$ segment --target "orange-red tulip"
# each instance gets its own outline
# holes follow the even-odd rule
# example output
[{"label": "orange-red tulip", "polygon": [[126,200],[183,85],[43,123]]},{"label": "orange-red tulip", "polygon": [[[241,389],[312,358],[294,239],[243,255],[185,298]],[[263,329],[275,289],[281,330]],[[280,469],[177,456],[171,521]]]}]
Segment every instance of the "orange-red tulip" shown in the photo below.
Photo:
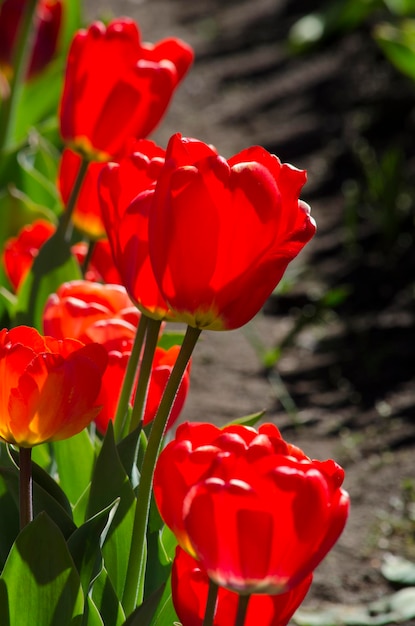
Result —
[{"label": "orange-red tulip", "polygon": [[[124,288],[120,285],[105,285],[84,280],[66,282],[60,286],[56,293],[50,295],[46,302],[43,318],[43,325],[45,333],[59,339],[70,337],[77,339],[85,343],[97,342],[106,347],[110,344],[115,333],[109,330],[115,326],[118,337],[122,336],[125,347],[131,348],[140,315],[128,296]],[[102,330],[103,322],[111,322],[111,326],[105,325],[106,336],[102,336]]]},{"label": "orange-red tulip", "polygon": [[0,333],[0,376],[2,383],[0,390],[0,438],[7,442],[23,447],[29,447],[49,441],[61,440],[77,434],[95,418],[101,408],[96,403],[107,361],[106,349],[97,344],[85,345],[78,341],[71,339],[58,340],[54,338],[40,335],[35,329],[20,325],[11,330],[3,329]]},{"label": "orange-red tulip", "polygon": [[215,330],[235,329],[248,322],[260,309],[281,279],[288,264],[300,251],[315,233],[315,225],[307,205],[298,198],[307,174],[281,161],[261,147],[248,148],[226,161],[214,148],[194,139],[186,139],[177,134],[171,138],[166,151],[165,164],[158,177],[149,214],[148,239],[151,264],[160,292],[177,319],[196,327]]},{"label": "orange-red tulip", "polygon": [[[108,361],[98,401],[102,408],[95,420],[98,429],[102,434],[106,431],[109,421],[114,419],[125,373],[136,332],[140,314],[128,296],[125,288],[119,285],[105,285],[84,281],[74,281],[64,284],[53,294],[47,300],[43,317],[44,331],[57,338],[72,337],[87,343],[96,342],[103,346],[108,354]],[[145,426],[155,417],[163,392],[179,351],[179,346],[173,346],[167,350],[160,347],[156,349],[153,361],[143,421]],[[188,393],[190,364],[189,363],[174,402],[167,427],[170,428],[178,418]],[[135,387],[131,398],[134,402]]]},{"label": "orange-red tulip", "polygon": [[156,126],[165,112],[175,89],[186,73],[193,59],[193,52],[187,44],[175,38],[167,39],[154,44],[142,43],[137,25],[127,17],[112,21],[106,28],[101,22],[95,22],[86,30],[81,30],[75,35],[69,52],[63,93],[60,108],[60,126],[63,139],[81,154],[87,154],[90,160],[107,160],[124,152],[126,142],[130,137],[145,138]]},{"label": "orange-red tulip", "polygon": [[[173,603],[177,614],[183,626],[203,626],[203,622],[208,594],[209,579],[201,564],[179,547],[177,546],[175,558],[173,562],[171,583]],[[286,626],[308,592],[312,579],[312,574],[309,574],[300,584],[288,592],[275,595],[252,595],[249,600],[248,608],[245,620],[245,626]],[[219,588],[215,613],[213,622],[214,626],[232,626],[235,622],[239,597],[238,594],[224,588]]]}]

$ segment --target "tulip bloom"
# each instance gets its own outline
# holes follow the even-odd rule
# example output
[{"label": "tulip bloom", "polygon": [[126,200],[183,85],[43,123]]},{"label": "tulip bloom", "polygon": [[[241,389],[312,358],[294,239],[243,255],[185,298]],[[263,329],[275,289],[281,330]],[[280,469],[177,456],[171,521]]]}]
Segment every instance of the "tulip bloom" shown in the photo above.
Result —
[{"label": "tulip bloom", "polygon": [[[51,60],[56,52],[62,19],[62,2],[58,0],[39,0],[35,14],[35,38],[27,74],[28,78],[32,77],[44,69]],[[7,77],[12,71],[13,51],[21,19],[26,10],[27,0],[3,0],[0,4],[0,63]]]},{"label": "tulip bloom", "polygon": [[60,122],[61,134],[66,143],[82,154],[86,154],[90,160],[108,160],[124,152],[124,145],[129,137],[144,138],[156,127],[166,110],[174,91],[190,67],[193,57],[192,48],[176,38],[166,39],[155,44],[142,43],[137,25],[128,18],[113,20],[106,28],[101,22],[95,22],[86,30],[80,30],[74,37],[69,52],[64,86],[60,109]]},{"label": "tulip bloom", "polygon": [[107,361],[107,354],[102,346],[95,344],[85,346],[80,342],[72,339],[58,340],[54,338],[40,335],[35,329],[23,325],[10,330],[4,329],[0,332],[0,375],[2,382],[0,390],[0,438],[7,442],[23,447],[29,447],[49,441],[61,440],[77,434],[95,418],[100,408],[96,402]]},{"label": "tulip bloom", "polygon": [[[164,150],[149,140],[131,140],[125,145],[125,154],[114,159],[110,167],[114,168],[116,162],[123,170],[122,189],[117,189],[118,193],[123,194],[117,199],[116,208],[109,207],[111,215],[102,215],[102,209],[98,192],[98,183],[102,170],[107,167],[106,163],[94,162],[89,165],[78,196],[72,218],[74,225],[91,239],[97,239],[106,235],[106,231],[114,237],[114,222],[119,220],[126,208],[125,203],[129,204],[137,194],[151,186],[164,159]],[[82,162],[79,154],[67,148],[63,152],[59,167],[58,184],[63,203],[66,207]],[[133,166],[142,152],[154,164],[147,168]],[[111,214],[115,211],[116,215]]]},{"label": "tulip bloom", "polygon": [[12,237],[7,240],[4,247],[3,258],[5,272],[14,290],[17,291],[30,269],[41,247],[51,236],[55,231],[54,225],[44,220],[37,220],[32,224],[23,227],[16,237]]},{"label": "tulip bloom", "polygon": [[96,342],[108,347],[115,332],[108,331],[104,338],[101,332],[103,322],[112,322],[110,329],[117,328],[118,337],[122,336],[125,346],[130,348],[133,342],[140,314],[121,285],[104,285],[82,280],[77,281],[71,281],[60,286],[57,292],[50,295],[46,302],[43,318],[43,325],[45,333],[59,339],[71,337],[86,343]]},{"label": "tulip bloom", "polygon": [[[96,342],[104,347],[108,355],[108,361],[98,401],[102,408],[95,420],[99,432],[105,433],[109,422],[115,415],[123,381],[135,336],[140,314],[126,293],[125,288],[119,285],[103,285],[86,281],[74,281],[64,284],[47,299],[43,319],[45,332],[57,338],[72,337],[87,343]],[[179,347],[173,346],[168,350],[158,347],[155,352],[150,378],[146,405],[143,420],[145,426],[155,417],[166,384],[178,355]],[[167,427],[171,428],[182,410],[189,388],[190,364],[186,370],[174,402]],[[135,391],[134,387],[132,398],[133,403]]]},{"label": "tulip bloom", "polygon": [[177,134],[171,138],[166,151],[165,164],[159,175],[149,215],[149,252],[154,275],[161,293],[178,320],[202,329],[222,330],[238,328],[250,320],[259,310],[281,279],[288,264],[300,251],[315,233],[315,223],[310,216],[309,207],[299,199],[299,193],[306,179],[306,173],[280,161],[261,147],[248,148],[227,161],[218,155],[214,148],[194,139],[186,139]]},{"label": "tulip bloom", "polygon": [[302,451],[284,441],[277,427],[272,424],[263,424],[258,429],[237,425],[221,428],[209,423],[186,423],[178,426],[174,439],[163,450],[159,456],[154,475],[154,492],[157,506],[164,521],[174,533],[180,545],[190,553],[195,554],[187,533],[184,522],[183,505],[185,498],[191,487],[208,476],[216,475],[224,459],[243,455],[252,461],[256,459],[275,454],[292,455],[301,460],[309,460]]},{"label": "tulip bloom", "polygon": [[[39,219],[21,229],[16,236],[8,239],[5,244],[3,254],[3,261],[6,274],[14,290],[17,291],[31,268],[34,260],[43,244],[50,238],[55,231],[55,226],[49,222]],[[89,280],[112,283],[120,283],[121,279],[112,261],[112,256],[109,246],[108,240],[104,239],[96,242],[85,276]],[[71,252],[82,266],[87,253],[87,243],[79,242],[72,246]]]},{"label": "tulip bloom", "polygon": [[[109,421],[113,420],[116,412],[122,383],[130,354],[130,351],[116,349],[115,344],[108,354],[109,362],[104,378],[101,394],[99,399],[102,405],[102,409],[95,420],[98,431],[103,434],[107,431]],[[148,391],[143,419],[144,427],[153,420],[156,414],[166,385],[179,351],[179,346],[174,346],[167,350],[160,348],[156,349],[150,376]],[[188,393],[190,378],[190,364],[186,370],[175,398],[166,428],[168,431],[177,420],[184,405]],[[135,397],[135,387],[132,397],[132,405]]]},{"label": "tulip bloom", "polygon": [[107,164],[100,175],[98,187],[103,220],[111,247],[115,265],[130,296],[140,309],[151,318],[160,319],[168,317],[169,311],[156,283],[148,252],[148,222],[155,183],[164,162],[164,150],[149,140],[136,143],[135,152],[116,163]]},{"label": "tulip bloom", "polygon": [[309,459],[301,450],[275,437],[277,429],[268,425],[254,437],[251,428],[243,435],[244,427],[233,427],[233,434],[225,429],[222,441],[214,438],[211,428],[206,428],[207,436],[203,445],[203,428],[211,425],[202,425],[195,429],[186,425],[178,435],[178,441],[171,442],[160,455],[155,474],[154,493],[162,518],[175,534],[180,544],[196,558],[213,581],[220,585],[241,593],[284,593],[292,589],[311,573],[332,547],[342,532],[348,515],[349,497],[341,487],[344,471],[332,460],[322,462]]},{"label": "tulip bloom", "polygon": [[[177,614],[183,626],[203,626],[203,622],[208,593],[209,578],[199,562],[194,559],[178,546],[173,564],[171,582],[173,603]],[[244,626],[286,626],[294,613],[304,599],[312,581],[312,574],[309,574],[301,583],[290,591],[275,595],[251,595],[249,602]],[[224,588],[219,588],[213,626],[232,626],[235,622],[239,595]]]},{"label": "tulip bloom", "polygon": [[[113,262],[112,253],[108,239],[100,239],[94,243],[92,254],[88,264],[84,271],[84,276],[85,280],[93,282],[112,284],[122,284],[121,278]],[[83,267],[88,251],[89,246],[86,242],[80,241],[71,246],[71,251],[78,261],[79,265]]]}]

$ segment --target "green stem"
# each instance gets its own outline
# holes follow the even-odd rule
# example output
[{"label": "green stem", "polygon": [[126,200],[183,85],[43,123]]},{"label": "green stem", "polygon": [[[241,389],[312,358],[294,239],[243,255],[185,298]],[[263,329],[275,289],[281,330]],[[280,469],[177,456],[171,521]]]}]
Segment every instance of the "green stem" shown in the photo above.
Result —
[{"label": "green stem", "polygon": [[96,245],[96,241],[94,240],[89,240],[87,246],[87,252],[84,261],[83,261],[81,269],[83,277],[85,277],[89,265]]},{"label": "green stem", "polygon": [[137,428],[140,423],[144,413],[145,406],[152,367],[155,352],[160,332],[161,320],[148,319],[145,346],[142,361],[141,361],[138,381],[129,430],[130,433]]},{"label": "green stem", "polygon": [[20,519],[20,529],[22,529],[33,520],[33,500],[32,475],[31,448],[27,448],[19,447],[19,497]]},{"label": "green stem", "polygon": [[234,626],[244,626],[248,607],[249,600],[251,596],[249,595],[239,595],[238,608]]},{"label": "green stem", "polygon": [[61,215],[57,231],[67,243],[70,239],[72,230],[71,229],[71,220],[82,184],[86,175],[89,163],[88,159],[82,158],[79,169],[66,206],[64,211]]},{"label": "green stem", "polygon": [[3,101],[1,108],[0,129],[0,155],[7,149],[10,138],[14,136],[17,105],[25,79],[33,46],[35,33],[33,27],[35,13],[38,0],[28,0],[23,11],[19,27],[15,41],[13,55],[13,73],[10,85],[10,90],[9,97]]},{"label": "green stem", "polygon": [[140,481],[137,493],[137,503],[125,586],[123,596],[123,605],[127,616],[133,611],[137,603],[143,599],[138,597],[138,590],[143,588],[143,579],[145,575],[146,532],[151,498],[153,476],[157,458],[167,422],[175,397],[191,355],[202,330],[188,326],[186,334],[177,359],[171,373],[158,409],[157,415],[153,421],[146,452],[144,456]]},{"label": "green stem", "polygon": [[207,599],[204,618],[202,626],[213,626],[214,622],[214,618],[216,610],[218,590],[219,590],[219,586],[211,580],[209,580],[208,596]]},{"label": "green stem", "polygon": [[133,386],[137,371],[141,352],[148,321],[149,319],[146,315],[142,314],[139,321],[131,353],[128,362],[118,403],[117,410],[114,420],[114,433],[116,442],[120,441],[126,431],[126,420],[128,412],[128,408]]}]

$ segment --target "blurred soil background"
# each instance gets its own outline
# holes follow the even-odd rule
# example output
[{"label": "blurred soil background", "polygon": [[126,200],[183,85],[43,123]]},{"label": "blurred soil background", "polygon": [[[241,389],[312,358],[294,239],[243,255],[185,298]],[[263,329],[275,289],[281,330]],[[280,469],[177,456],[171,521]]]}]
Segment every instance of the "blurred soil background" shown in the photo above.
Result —
[{"label": "blurred soil background", "polygon": [[[126,15],[138,20],[144,40],[152,41],[178,35],[195,48],[195,64],[173,100],[169,113],[152,137],[164,147],[174,131],[212,143],[225,158],[250,145],[258,144],[309,173],[302,198],[310,204],[319,229],[316,236],[293,264],[282,283],[261,314],[244,329],[227,333],[205,332],[194,354],[191,390],[182,419],[221,423],[265,409],[265,420],[275,422],[286,439],[302,447],[311,458],[335,458],[346,469],[346,485],[352,500],[350,522],[336,547],[318,569],[304,608],[322,611],[336,605],[345,621],[352,618],[355,605],[365,606],[360,624],[415,623],[415,619],[388,613],[390,606],[367,606],[401,588],[384,577],[390,554],[415,561],[415,507],[414,268],[414,161],[415,85],[386,59],[372,33],[379,22],[392,19],[382,2],[357,1],[361,17],[342,21],[342,7],[354,5],[351,0],[331,4],[333,14],[322,39],[303,54],[293,54],[287,42],[293,26],[308,13],[324,10],[324,3],[316,0],[85,0],[85,20]],[[307,24],[318,33],[318,20]]]}]

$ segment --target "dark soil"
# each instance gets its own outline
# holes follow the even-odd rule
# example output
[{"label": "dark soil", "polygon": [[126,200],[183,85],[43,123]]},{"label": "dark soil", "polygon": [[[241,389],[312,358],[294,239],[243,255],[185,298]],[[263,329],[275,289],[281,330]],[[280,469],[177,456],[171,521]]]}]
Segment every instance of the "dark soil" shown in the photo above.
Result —
[{"label": "dark soil", "polygon": [[[338,544],[317,571],[312,589],[304,605],[321,607],[329,603],[352,605],[373,601],[395,591],[379,571],[386,553],[415,558],[414,521],[409,518],[414,499],[415,403],[413,346],[415,338],[414,316],[413,173],[415,152],[413,148],[415,91],[409,81],[397,73],[384,58],[370,35],[373,23],[383,15],[375,15],[353,31],[335,34],[325,44],[303,56],[290,56],[285,40],[290,27],[301,16],[322,4],[311,0],[157,0],[97,2],[86,1],[86,19],[100,15],[128,15],[138,20],[145,40],[180,36],[195,47],[196,63],[172,102],[171,109],[153,138],[164,146],[174,131],[212,143],[226,157],[252,144],[260,144],[281,158],[309,171],[303,199],[310,203],[319,228],[316,236],[288,271],[289,288],[276,294],[247,328],[228,333],[204,333],[194,356],[191,391],[182,419],[222,423],[265,408],[267,420],[277,423],[286,439],[301,446],[310,457],[335,459],[346,468],[346,486],[353,500],[349,523]],[[285,346],[277,363],[266,368],[260,354],[281,345]]]}]

